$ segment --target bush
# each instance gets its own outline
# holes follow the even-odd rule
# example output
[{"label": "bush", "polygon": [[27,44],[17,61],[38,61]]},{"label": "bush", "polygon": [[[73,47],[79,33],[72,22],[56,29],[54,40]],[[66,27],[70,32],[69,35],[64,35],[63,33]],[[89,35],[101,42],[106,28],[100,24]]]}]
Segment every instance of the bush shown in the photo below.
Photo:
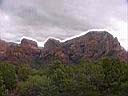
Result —
[{"label": "bush", "polygon": [[6,96],[6,89],[4,83],[3,78],[0,72],[0,96]]},{"label": "bush", "polygon": [[3,78],[3,82],[4,82],[6,89],[12,90],[12,89],[16,87],[17,76],[16,73],[15,66],[14,66],[10,64],[3,63],[1,64],[0,65],[0,71]]},{"label": "bush", "polygon": [[47,77],[46,76],[42,76],[37,75],[33,76],[30,76],[27,81],[23,82],[21,82],[18,86],[18,90],[21,96],[49,96],[51,95],[47,95],[49,91],[48,86],[49,88],[48,84],[49,86],[49,81]]},{"label": "bush", "polygon": [[24,64],[25,65],[21,65],[18,67],[17,76],[18,74],[18,79],[21,81],[26,81],[24,80],[28,79],[29,75],[32,74],[32,70],[29,66]]}]

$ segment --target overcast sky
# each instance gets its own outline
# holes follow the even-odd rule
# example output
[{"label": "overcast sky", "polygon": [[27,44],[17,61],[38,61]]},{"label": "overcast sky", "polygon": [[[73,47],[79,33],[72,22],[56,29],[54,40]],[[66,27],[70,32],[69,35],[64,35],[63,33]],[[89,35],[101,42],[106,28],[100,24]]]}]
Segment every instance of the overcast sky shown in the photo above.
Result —
[{"label": "overcast sky", "polygon": [[108,29],[110,33],[117,37],[121,43],[121,45],[127,49],[128,49],[128,20],[128,12],[127,14],[128,8],[128,0],[0,0],[0,31],[1,39],[3,39],[9,41],[19,42],[22,37],[29,37],[35,39],[39,42],[43,42],[47,38],[50,36],[61,39],[61,40],[66,39],[75,35],[77,35],[90,29]]}]

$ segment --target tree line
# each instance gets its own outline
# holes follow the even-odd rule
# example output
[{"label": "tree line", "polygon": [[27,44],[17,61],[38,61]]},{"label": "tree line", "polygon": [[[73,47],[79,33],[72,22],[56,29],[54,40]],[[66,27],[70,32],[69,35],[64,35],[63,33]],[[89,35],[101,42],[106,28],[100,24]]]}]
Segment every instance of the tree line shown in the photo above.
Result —
[{"label": "tree line", "polygon": [[59,60],[55,60],[54,64],[51,64],[43,66],[37,69],[35,68],[31,68],[29,65],[25,64],[19,65],[17,66],[9,63],[1,62],[0,63],[0,96],[128,96],[128,64],[124,62],[122,62],[118,59],[112,58],[103,58],[99,60],[94,62],[81,60],[80,64],[70,65],[62,64]]}]

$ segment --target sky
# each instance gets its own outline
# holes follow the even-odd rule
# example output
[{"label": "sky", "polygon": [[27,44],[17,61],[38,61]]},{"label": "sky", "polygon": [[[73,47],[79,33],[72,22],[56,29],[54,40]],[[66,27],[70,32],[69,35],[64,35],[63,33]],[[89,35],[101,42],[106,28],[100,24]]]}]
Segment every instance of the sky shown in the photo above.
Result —
[{"label": "sky", "polygon": [[104,29],[109,31],[114,37],[117,37],[123,47],[128,51],[128,0],[0,0],[0,39],[13,42],[20,42],[21,38],[27,38],[32,39],[38,41],[39,46],[43,46],[43,42],[46,41],[47,38],[52,37],[59,38],[57,39],[64,40],[73,37],[80,34],[85,33],[89,30],[100,30]]}]

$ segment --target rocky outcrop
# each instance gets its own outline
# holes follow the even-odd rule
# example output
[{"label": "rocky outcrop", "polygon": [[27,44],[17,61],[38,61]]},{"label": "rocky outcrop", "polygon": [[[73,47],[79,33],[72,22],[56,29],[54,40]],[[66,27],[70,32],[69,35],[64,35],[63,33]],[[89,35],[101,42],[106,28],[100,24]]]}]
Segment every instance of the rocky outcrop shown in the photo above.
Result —
[{"label": "rocky outcrop", "polygon": [[69,53],[68,53],[70,57],[74,62],[78,61],[82,58],[83,59],[94,59],[92,60],[100,58],[104,56],[111,56],[118,57],[122,59],[124,59],[124,57],[127,57],[123,55],[126,54],[126,51],[121,47],[119,42],[118,41],[116,37],[115,39],[112,35],[105,31],[103,32],[98,32],[92,31],[94,32],[90,32],[84,35],[73,39],[65,42],[63,44],[67,49]]},{"label": "rocky outcrop", "polygon": [[4,57],[6,54],[7,49],[9,45],[8,43],[2,40],[0,40],[0,59],[4,58]]},{"label": "rocky outcrop", "polygon": [[24,38],[23,40],[22,38],[21,44],[20,44],[22,48],[24,48],[37,49],[38,47],[37,42],[30,40]]},{"label": "rocky outcrop", "polygon": [[69,59],[69,55],[68,57],[67,51],[63,46],[61,42],[57,40],[53,39],[49,38],[51,39],[48,39],[44,46],[44,47],[41,53],[42,53],[42,57],[41,55],[43,61],[46,61],[44,60],[49,61],[46,63],[51,63],[55,60],[57,59],[61,61],[66,64],[67,62],[68,64],[70,60]]},{"label": "rocky outcrop", "polygon": [[38,57],[40,53],[40,49],[38,48],[37,43],[31,40],[24,39],[20,42],[22,43],[20,44],[13,43],[7,42],[6,41],[4,45],[8,45],[5,49],[6,51],[4,53],[4,57],[2,56],[0,57],[2,61],[13,62],[11,63],[18,64],[30,64],[34,62],[35,58],[36,58]]},{"label": "rocky outcrop", "polygon": [[115,39],[112,35],[105,31],[100,32],[92,31],[82,36],[69,40],[65,42],[61,42],[57,40],[53,39],[48,39],[43,48],[40,48],[38,47],[36,42],[31,40],[23,39],[21,42],[21,44],[12,43],[8,43],[4,41],[0,40],[0,60],[2,61],[6,61],[11,62],[15,64],[32,64],[30,65],[37,64],[49,64],[53,63],[56,59],[61,61],[65,64],[74,64],[79,63],[81,59],[90,60],[96,60],[105,56],[111,56],[119,58],[119,59],[127,62],[128,58],[128,53],[121,47],[119,42],[118,41],[116,37]]}]

